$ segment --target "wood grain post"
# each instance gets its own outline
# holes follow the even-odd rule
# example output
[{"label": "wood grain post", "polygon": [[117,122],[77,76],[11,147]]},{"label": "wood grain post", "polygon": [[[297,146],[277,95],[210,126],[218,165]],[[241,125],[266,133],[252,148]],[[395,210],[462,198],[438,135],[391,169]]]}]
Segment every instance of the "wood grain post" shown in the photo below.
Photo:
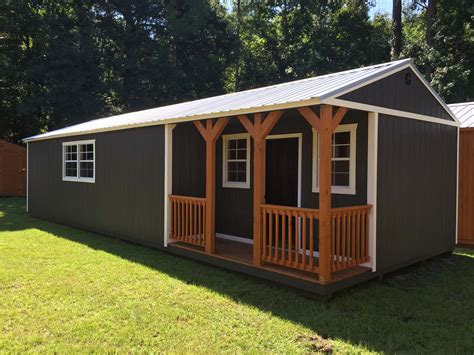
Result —
[{"label": "wood grain post", "polygon": [[215,252],[215,187],[216,181],[215,177],[216,169],[216,142],[230,119],[226,118],[219,118],[213,126],[212,120],[206,120],[206,126],[204,127],[200,121],[195,121],[194,123],[196,127],[201,134],[206,143],[206,208],[204,228],[205,232],[204,241],[205,239],[205,252],[211,254]]},{"label": "wood grain post", "polygon": [[321,105],[320,110],[320,117],[309,107],[304,107],[298,108],[299,112],[306,120],[319,134],[319,191],[319,278],[321,282],[326,283],[331,281],[331,273],[332,253],[331,249],[332,241],[332,225],[331,214],[332,208],[331,204],[332,176],[332,135],[335,130],[347,112],[348,108],[339,108],[333,117],[333,106],[329,105]]},{"label": "wood grain post", "polygon": [[263,121],[261,112],[254,115],[254,120],[253,125],[246,115],[241,115],[237,117],[249,133],[253,139],[254,145],[254,157],[253,204],[253,264],[257,266],[262,265],[262,217],[260,209],[261,205],[264,204],[265,188],[265,164],[266,138],[282,115],[282,111],[274,111],[269,113]]},{"label": "wood grain post", "polygon": [[331,150],[332,144],[332,106],[322,105],[320,116],[319,147],[320,160],[319,175],[319,259],[320,282],[329,282],[331,279],[331,193],[332,184],[331,180],[332,172],[331,162],[332,158],[332,154]]}]

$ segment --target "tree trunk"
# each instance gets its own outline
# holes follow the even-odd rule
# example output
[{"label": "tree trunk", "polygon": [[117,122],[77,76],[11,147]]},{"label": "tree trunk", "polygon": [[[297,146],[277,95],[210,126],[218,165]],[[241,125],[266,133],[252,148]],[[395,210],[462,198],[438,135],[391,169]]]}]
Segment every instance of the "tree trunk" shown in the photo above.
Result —
[{"label": "tree trunk", "polygon": [[238,91],[240,88],[240,76],[241,44],[240,32],[241,30],[241,16],[242,18],[241,9],[241,0],[237,0],[237,12],[236,10],[237,16],[237,28],[236,32],[237,38],[236,59],[235,81],[234,92]]},{"label": "tree trunk", "polygon": [[402,32],[401,11],[402,13],[402,0],[393,0],[392,22],[392,40],[391,57],[393,61],[399,59],[400,54],[401,50]]},{"label": "tree trunk", "polygon": [[[428,3],[426,11],[426,42],[428,49],[431,49],[433,45],[433,24],[436,13],[436,0],[428,0]],[[433,69],[431,64],[430,59],[428,59],[425,74],[426,78],[430,83],[432,75]]]}]

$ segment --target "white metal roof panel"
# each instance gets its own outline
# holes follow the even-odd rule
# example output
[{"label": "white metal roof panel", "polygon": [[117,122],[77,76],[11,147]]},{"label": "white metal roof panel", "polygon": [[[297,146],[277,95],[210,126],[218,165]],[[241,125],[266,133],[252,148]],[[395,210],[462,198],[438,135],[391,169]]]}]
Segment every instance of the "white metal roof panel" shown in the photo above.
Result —
[{"label": "white metal roof panel", "polygon": [[466,102],[464,103],[449,104],[448,106],[461,123],[461,128],[474,128],[474,102]]},{"label": "white metal roof panel", "polygon": [[94,120],[30,137],[23,141],[30,141],[58,137],[137,127],[172,122],[189,121],[199,119],[228,116],[244,113],[250,113],[302,106],[310,104],[317,104],[324,100],[365,82],[373,80],[388,73],[394,72],[412,64],[410,58],[398,61],[390,62],[311,78],[239,92],[165,106],[146,110],[133,112]]}]

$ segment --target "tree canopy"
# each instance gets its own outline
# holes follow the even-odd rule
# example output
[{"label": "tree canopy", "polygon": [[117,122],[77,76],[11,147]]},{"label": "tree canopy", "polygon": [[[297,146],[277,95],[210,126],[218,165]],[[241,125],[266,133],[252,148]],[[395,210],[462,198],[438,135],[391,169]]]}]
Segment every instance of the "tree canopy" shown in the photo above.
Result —
[{"label": "tree canopy", "polygon": [[[214,0],[81,0],[0,0],[0,138],[16,142],[27,136],[108,115],[143,109],[291,80],[388,61],[391,56],[392,20],[386,15],[369,16],[370,2],[362,0],[281,0],[267,1],[245,0],[222,1]],[[422,0],[417,0],[404,7],[401,57],[413,57],[421,70],[428,71],[433,86],[448,102],[473,100],[473,27],[474,6],[470,0],[438,0],[432,28],[433,43],[428,45],[426,39],[426,7]]]}]

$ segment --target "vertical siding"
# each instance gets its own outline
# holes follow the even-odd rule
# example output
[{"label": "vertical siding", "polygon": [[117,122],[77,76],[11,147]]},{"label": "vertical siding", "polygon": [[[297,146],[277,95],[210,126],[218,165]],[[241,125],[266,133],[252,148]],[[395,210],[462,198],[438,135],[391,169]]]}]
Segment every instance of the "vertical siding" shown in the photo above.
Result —
[{"label": "vertical siding", "polygon": [[[173,194],[196,196],[205,197],[205,144],[202,138],[192,123],[179,123],[173,132]],[[250,189],[226,188],[222,187],[222,136],[216,144],[216,232],[243,237],[252,238],[253,222],[253,164],[251,164]],[[299,114],[296,110],[287,110],[270,134],[302,133],[302,207],[318,208],[319,197],[317,193],[312,193],[312,131],[310,126]],[[337,207],[367,204],[367,113],[362,111],[350,110],[341,124],[358,123],[357,133],[356,184],[356,195],[333,194],[332,199],[333,206]],[[222,134],[246,133],[245,129],[236,118],[232,118]],[[253,144],[251,144],[251,160],[253,156]]]},{"label": "vertical siding", "polygon": [[458,242],[462,244],[469,244],[474,245],[474,127],[460,130],[459,169],[459,217]]},{"label": "vertical siding", "polygon": [[[164,126],[150,127],[125,130],[34,142],[29,143],[30,172],[29,179],[29,212],[34,216],[95,231],[133,241],[151,245],[163,245],[164,154]],[[75,140],[96,139],[96,183],[86,183],[62,181],[62,143]]]},{"label": "vertical siding", "polygon": [[[406,69],[375,82],[341,96],[340,99],[404,111],[431,116],[453,121],[451,117],[444,108],[437,100],[421,81],[417,78],[415,73],[410,69]],[[408,74],[410,85],[406,80]]]},{"label": "vertical siding", "polygon": [[456,170],[457,148],[457,128],[449,126],[385,115],[379,115],[377,221],[377,271],[384,271],[400,265],[452,250],[455,242],[456,216]]}]

